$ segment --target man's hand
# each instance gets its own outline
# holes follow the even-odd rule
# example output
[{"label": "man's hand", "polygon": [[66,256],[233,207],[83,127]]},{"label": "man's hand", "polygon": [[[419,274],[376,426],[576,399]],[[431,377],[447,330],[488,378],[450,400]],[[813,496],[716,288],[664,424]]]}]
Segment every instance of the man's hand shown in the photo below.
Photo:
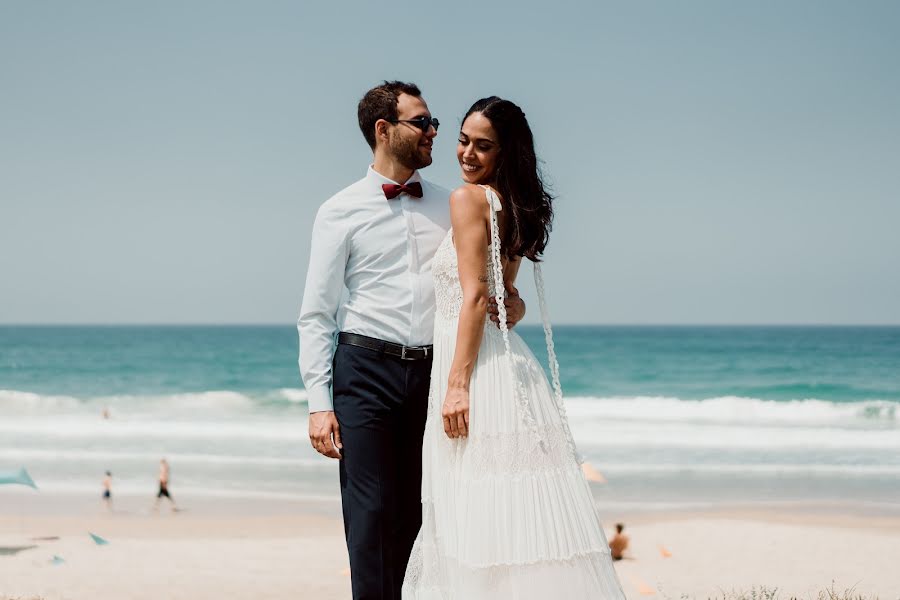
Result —
[{"label": "man's hand", "polygon": [[469,394],[468,390],[453,388],[449,388],[446,395],[442,410],[443,424],[446,435],[452,439],[463,437],[467,437],[468,433],[469,413]]},{"label": "man's hand", "polygon": [[309,414],[309,436],[312,447],[318,452],[323,455],[331,458],[340,459],[342,446],[340,435],[340,427],[333,411],[322,411]]},{"label": "man's hand", "polygon": [[[525,304],[519,295],[518,289],[511,285],[506,291],[506,297],[504,303],[507,313],[507,324],[509,328],[513,327],[524,317],[526,310]],[[489,302],[488,309],[488,313],[492,322],[496,323],[499,328],[499,312],[496,297],[492,297]]]}]

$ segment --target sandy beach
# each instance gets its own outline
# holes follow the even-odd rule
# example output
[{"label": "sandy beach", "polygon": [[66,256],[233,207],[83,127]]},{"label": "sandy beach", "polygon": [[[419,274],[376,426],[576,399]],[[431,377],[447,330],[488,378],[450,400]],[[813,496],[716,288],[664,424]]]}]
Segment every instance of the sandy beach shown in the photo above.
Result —
[{"label": "sandy beach", "polygon": [[[147,600],[257,599],[284,600],[302,598],[329,600],[349,598],[349,574],[337,504],[330,502],[307,506],[278,503],[223,502],[186,499],[188,510],[172,513],[164,506],[157,515],[138,499],[123,500],[116,513],[108,514],[84,504],[26,503],[27,492],[4,497],[0,529],[0,597],[54,600],[122,599]],[[798,506],[761,509],[736,508],[694,513],[652,513],[606,517],[608,534],[615,524],[607,519],[625,520],[632,542],[629,558],[616,564],[627,598],[710,598],[725,591],[748,590],[755,585],[778,589],[784,598],[794,595],[804,599],[831,585],[884,600],[900,599],[900,519],[890,516],[851,515],[837,507]],[[89,532],[109,542],[104,546],[94,542]]]}]

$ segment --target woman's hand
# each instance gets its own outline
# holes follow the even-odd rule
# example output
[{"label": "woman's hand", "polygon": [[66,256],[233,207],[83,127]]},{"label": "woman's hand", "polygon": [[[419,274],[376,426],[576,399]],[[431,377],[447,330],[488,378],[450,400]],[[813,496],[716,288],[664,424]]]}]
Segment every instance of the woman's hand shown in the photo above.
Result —
[{"label": "woman's hand", "polygon": [[450,388],[447,392],[442,409],[442,413],[444,428],[445,432],[449,438],[454,439],[461,437],[467,437],[468,433],[469,415],[469,394],[468,390],[459,388]]}]

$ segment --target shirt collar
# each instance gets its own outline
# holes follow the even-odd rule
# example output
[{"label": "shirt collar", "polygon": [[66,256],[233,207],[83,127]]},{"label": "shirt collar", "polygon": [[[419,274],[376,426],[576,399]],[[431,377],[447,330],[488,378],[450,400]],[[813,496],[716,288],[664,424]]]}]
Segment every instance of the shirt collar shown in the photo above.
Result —
[{"label": "shirt collar", "polygon": [[[380,191],[383,184],[396,184],[400,186],[401,182],[394,181],[386,177],[375,171],[372,165],[369,165],[366,178],[373,183],[376,188]],[[422,182],[421,176],[418,170],[415,170],[408,180],[402,183],[405,185],[414,182]]]}]

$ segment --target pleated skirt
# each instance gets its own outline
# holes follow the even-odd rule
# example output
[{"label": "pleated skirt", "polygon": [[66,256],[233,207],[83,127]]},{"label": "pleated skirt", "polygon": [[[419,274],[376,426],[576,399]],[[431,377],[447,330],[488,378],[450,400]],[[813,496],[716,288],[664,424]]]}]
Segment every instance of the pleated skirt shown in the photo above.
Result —
[{"label": "pleated skirt", "polygon": [[[403,585],[404,600],[546,599],[552,597],[570,599],[615,600],[624,599],[587,481],[571,451],[551,387],[538,361],[518,334],[510,332],[512,367],[500,332],[493,323],[486,322],[483,339],[470,384],[469,437],[451,440],[444,433],[441,411],[456,342],[457,322],[436,316],[434,354],[427,421],[423,447],[422,526],[414,546]],[[524,393],[525,410],[515,393],[519,381]],[[537,427],[529,427],[522,411],[529,410]]]}]

